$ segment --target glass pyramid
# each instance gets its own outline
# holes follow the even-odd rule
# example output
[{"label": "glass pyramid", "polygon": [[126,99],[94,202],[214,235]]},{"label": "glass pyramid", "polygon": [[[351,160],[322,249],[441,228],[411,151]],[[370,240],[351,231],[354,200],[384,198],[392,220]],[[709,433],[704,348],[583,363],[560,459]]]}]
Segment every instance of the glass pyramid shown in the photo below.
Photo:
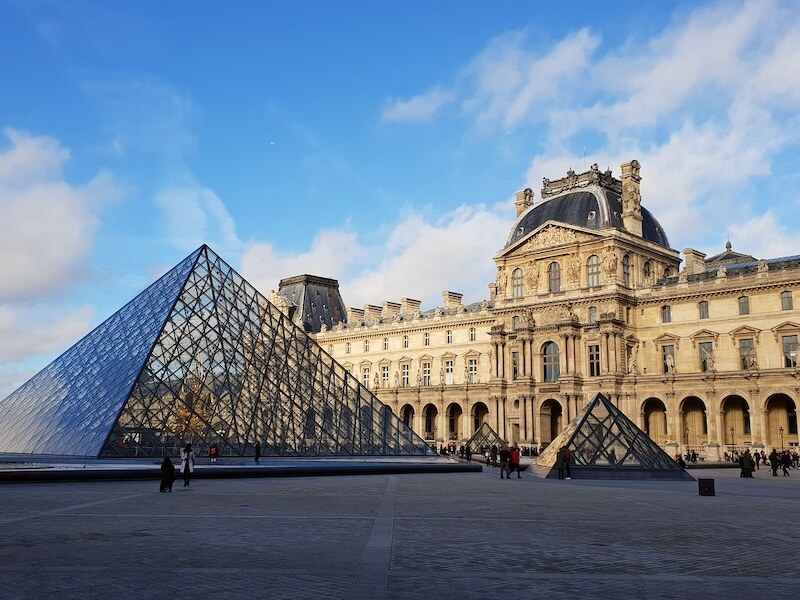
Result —
[{"label": "glass pyramid", "polygon": [[498,449],[506,448],[507,444],[492,428],[487,422],[484,422],[466,444],[474,455],[482,455],[488,449],[495,445]]},{"label": "glass pyramid", "polygon": [[581,412],[548,446],[532,464],[536,467],[542,467],[551,471],[545,476],[552,477],[557,466],[557,456],[560,448],[566,446],[572,453],[571,472],[588,477],[674,478],[683,479],[693,479],[670,456],[603,395],[599,393]]},{"label": "glass pyramid", "polygon": [[151,458],[177,455],[181,446],[190,441],[200,456],[214,443],[222,456],[252,456],[254,443],[260,442],[262,456],[432,455],[436,453],[330,356],[206,245],[202,246],[0,403],[0,453],[66,456]]}]

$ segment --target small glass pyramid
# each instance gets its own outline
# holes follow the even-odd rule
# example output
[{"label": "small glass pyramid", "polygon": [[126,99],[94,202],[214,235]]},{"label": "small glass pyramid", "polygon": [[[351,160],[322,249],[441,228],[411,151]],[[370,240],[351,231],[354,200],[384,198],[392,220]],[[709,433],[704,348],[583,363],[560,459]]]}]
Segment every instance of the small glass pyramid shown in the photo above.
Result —
[{"label": "small glass pyramid", "polygon": [[565,446],[570,450],[572,457],[570,464],[573,476],[621,478],[664,478],[693,479],[690,475],[602,394],[598,394],[548,446],[533,463],[535,470],[548,477],[555,476],[559,450]]},{"label": "small glass pyramid", "polygon": [[473,454],[482,454],[493,446],[496,446],[498,450],[507,447],[507,443],[497,434],[487,422],[484,422],[466,444],[470,449]]},{"label": "small glass pyramid", "polygon": [[152,458],[177,455],[181,446],[190,441],[200,456],[216,443],[220,456],[249,456],[256,442],[261,442],[261,456],[432,455],[436,452],[415,434],[368,390],[206,245],[202,246],[0,403],[0,453],[56,456]]}]

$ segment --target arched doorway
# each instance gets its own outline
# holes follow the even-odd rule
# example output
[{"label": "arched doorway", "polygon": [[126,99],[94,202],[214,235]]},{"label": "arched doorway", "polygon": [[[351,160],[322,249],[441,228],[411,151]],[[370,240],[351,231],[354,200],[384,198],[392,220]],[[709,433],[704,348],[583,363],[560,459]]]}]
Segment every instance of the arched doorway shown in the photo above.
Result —
[{"label": "arched doorway", "polygon": [[424,428],[424,436],[425,440],[435,440],[438,435],[438,430],[437,422],[438,412],[435,406],[431,404],[427,404],[423,410]]},{"label": "arched doorway", "polygon": [[473,433],[478,431],[482,424],[489,421],[489,408],[482,402],[476,402],[472,408],[472,415]]},{"label": "arched doorway", "polygon": [[693,396],[689,396],[683,400],[682,407],[683,418],[682,421],[681,443],[691,449],[695,449],[708,441],[708,427],[706,406],[700,398]]},{"label": "arched doorway", "polygon": [[541,438],[540,443],[542,447],[546,447],[559,434],[563,427],[563,410],[561,405],[556,399],[547,399],[542,404],[540,410],[540,426]]},{"label": "arched doorway", "polygon": [[463,412],[461,406],[456,403],[451,403],[448,407],[446,412],[447,418],[447,430],[448,440],[458,440],[463,438],[462,417]]},{"label": "arched doorway", "polygon": [[663,402],[659,398],[651,397],[644,402],[642,409],[644,430],[653,441],[662,446],[667,442],[667,419],[666,408]]},{"label": "arched doorway", "polygon": [[768,399],[766,404],[767,416],[767,423],[766,442],[770,448],[782,449],[798,445],[797,411],[795,403],[792,398],[784,393],[772,394]]},{"label": "arched doorway", "polygon": [[736,395],[732,395],[725,398],[722,403],[723,421],[723,437],[725,441],[725,445],[730,449],[741,448],[747,443],[751,442],[751,423],[749,406],[747,402],[743,397]]},{"label": "arched doorway", "polygon": [[408,428],[413,430],[414,418],[415,414],[414,409],[410,404],[405,404],[401,410],[401,420]]}]

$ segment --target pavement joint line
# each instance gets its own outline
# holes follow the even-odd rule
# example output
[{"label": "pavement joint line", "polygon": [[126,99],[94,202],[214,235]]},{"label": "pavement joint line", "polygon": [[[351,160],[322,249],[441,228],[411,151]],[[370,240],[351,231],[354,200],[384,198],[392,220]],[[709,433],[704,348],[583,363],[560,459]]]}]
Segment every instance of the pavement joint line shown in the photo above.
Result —
[{"label": "pavement joint line", "polygon": [[351,597],[368,597],[377,600],[388,597],[388,578],[390,571],[394,524],[394,518],[398,486],[398,480],[396,476],[389,476],[386,482],[383,495],[375,514],[373,525],[351,588]]},{"label": "pavement joint line", "polygon": [[0,519],[0,525],[4,525],[47,516],[57,516],[63,513],[76,510],[83,508],[117,502],[143,496],[142,492],[123,496],[117,496],[101,500],[75,505],[34,513],[13,518]]}]

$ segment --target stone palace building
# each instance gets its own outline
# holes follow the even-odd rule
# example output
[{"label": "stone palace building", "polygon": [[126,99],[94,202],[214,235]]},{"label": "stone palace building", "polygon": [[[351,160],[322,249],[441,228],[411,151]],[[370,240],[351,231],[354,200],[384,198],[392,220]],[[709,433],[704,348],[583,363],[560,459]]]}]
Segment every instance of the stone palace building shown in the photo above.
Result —
[{"label": "stone palace building", "polygon": [[489,298],[465,305],[459,292],[443,291],[443,306],[423,312],[418,300],[407,298],[359,308],[344,306],[336,280],[307,275],[284,279],[271,299],[314,336],[315,340],[419,434],[437,445],[465,442],[485,421],[509,442],[539,448],[546,446],[599,391],[606,395],[670,454],[691,449],[712,460],[735,448],[776,448],[798,446],[797,413],[800,384],[797,362],[800,312],[793,297],[800,287],[800,256],[762,259],[733,251],[729,242],[724,252],[710,257],[688,247],[681,254],[670,247],[666,233],[641,202],[639,162],[622,164],[620,180],[594,166],[587,172],[544,181],[539,202],[529,188],[516,194],[516,217],[495,259],[497,280],[489,284]]}]

